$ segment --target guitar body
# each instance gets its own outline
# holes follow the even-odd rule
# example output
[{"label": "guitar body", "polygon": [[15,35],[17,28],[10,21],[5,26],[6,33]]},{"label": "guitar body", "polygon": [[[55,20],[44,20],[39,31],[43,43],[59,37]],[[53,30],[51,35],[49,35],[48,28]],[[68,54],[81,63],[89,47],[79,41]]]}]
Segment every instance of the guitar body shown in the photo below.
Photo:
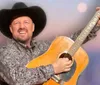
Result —
[{"label": "guitar body", "polygon": [[[74,41],[69,38],[64,36],[59,36],[61,37],[57,37],[51,44],[49,48],[45,53],[41,55],[29,62],[26,66],[28,68],[33,68],[38,67],[42,65],[46,65],[51,64],[56,61],[59,57],[60,54],[64,52],[67,52],[70,47],[71,47],[74,42]],[[84,69],[85,69],[88,64],[89,61],[87,53],[80,47],[74,55],[75,56],[72,56],[74,59],[76,63],[76,65],[74,73],[71,77],[71,78],[64,82],[64,85],[77,85],[77,81],[79,76]],[[52,79],[50,79],[46,82],[42,85],[61,85],[55,81],[51,78]]]}]

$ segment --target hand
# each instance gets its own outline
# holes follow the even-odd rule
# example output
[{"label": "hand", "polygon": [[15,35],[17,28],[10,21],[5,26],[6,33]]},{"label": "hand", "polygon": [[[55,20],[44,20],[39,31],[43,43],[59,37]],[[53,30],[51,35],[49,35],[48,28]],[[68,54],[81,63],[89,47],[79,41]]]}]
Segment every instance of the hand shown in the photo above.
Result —
[{"label": "hand", "polygon": [[66,72],[71,70],[71,67],[73,64],[72,60],[70,60],[67,58],[60,58],[52,64],[54,69],[55,74],[61,73],[62,72]]},{"label": "hand", "polygon": [[[99,17],[99,21],[97,22],[97,26],[100,26],[100,15]],[[100,7],[96,7],[96,11],[99,11],[100,9]]]}]

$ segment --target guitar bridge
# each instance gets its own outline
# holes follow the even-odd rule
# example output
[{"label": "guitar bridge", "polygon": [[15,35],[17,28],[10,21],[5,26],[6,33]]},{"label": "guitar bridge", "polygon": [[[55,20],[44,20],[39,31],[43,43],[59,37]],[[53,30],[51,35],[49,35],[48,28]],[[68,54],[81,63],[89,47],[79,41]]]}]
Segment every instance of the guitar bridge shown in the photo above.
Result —
[{"label": "guitar bridge", "polygon": [[64,85],[64,82],[59,76],[55,75],[52,77],[53,80],[61,85]]}]

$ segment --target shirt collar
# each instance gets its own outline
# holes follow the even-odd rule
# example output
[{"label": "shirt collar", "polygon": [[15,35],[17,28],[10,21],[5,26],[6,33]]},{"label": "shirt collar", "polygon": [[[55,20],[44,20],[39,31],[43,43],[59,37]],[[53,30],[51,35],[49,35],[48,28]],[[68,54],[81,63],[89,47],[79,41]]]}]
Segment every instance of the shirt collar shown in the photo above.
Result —
[{"label": "shirt collar", "polygon": [[[17,45],[19,45],[25,48],[29,48],[29,47],[22,43],[14,39],[12,39],[12,42],[16,44]],[[33,40],[32,38],[31,45],[30,49],[35,47],[36,46],[36,42],[34,38]]]}]

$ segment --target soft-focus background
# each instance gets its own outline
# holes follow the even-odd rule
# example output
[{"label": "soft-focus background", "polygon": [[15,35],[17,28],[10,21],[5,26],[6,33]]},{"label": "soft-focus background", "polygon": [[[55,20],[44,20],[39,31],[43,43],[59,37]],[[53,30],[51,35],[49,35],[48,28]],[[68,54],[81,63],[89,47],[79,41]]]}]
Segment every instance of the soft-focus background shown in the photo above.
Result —
[{"label": "soft-focus background", "polygon": [[[40,35],[37,36],[36,39],[41,40],[51,40],[55,39],[55,37],[62,35],[68,36],[69,37],[74,33],[79,30],[84,28],[95,13],[96,10],[94,9],[98,6],[100,6],[100,0],[0,0],[0,9],[7,8],[11,8],[14,3],[19,1],[24,2],[28,4],[28,6],[37,5],[41,7],[45,10],[47,17],[47,24],[45,28]],[[100,52],[100,31],[98,31],[97,34],[97,36],[93,39],[86,43],[82,46],[86,51],[88,53],[90,61],[88,66],[85,70],[81,75],[79,78],[78,83],[78,85],[100,85]],[[7,43],[7,38],[0,33],[0,48],[3,45]]]}]

